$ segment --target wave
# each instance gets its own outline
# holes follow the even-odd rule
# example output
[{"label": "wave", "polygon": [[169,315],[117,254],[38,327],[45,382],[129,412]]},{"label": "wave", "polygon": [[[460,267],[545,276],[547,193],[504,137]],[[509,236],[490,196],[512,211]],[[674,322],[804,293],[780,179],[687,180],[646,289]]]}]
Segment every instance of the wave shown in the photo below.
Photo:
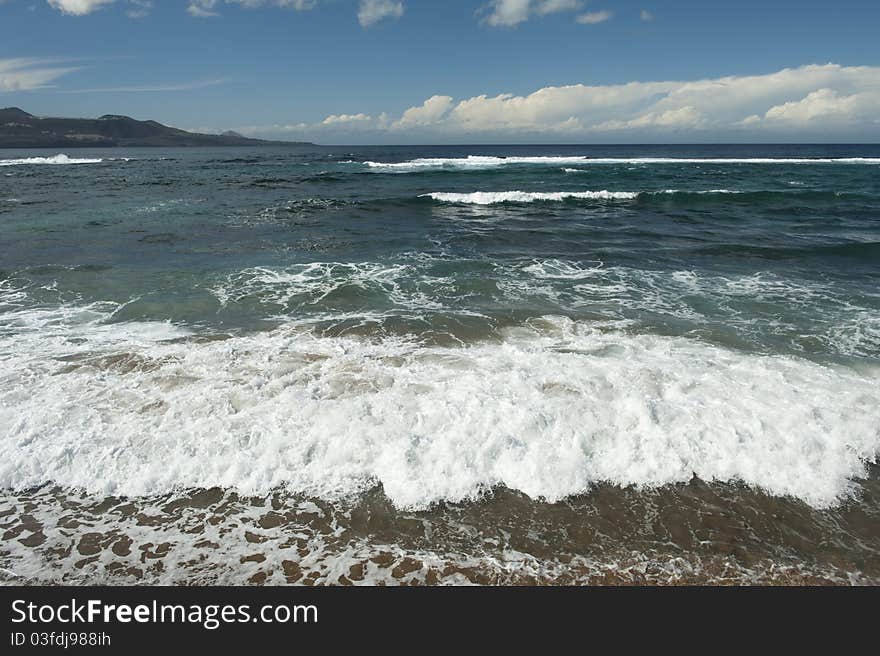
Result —
[{"label": "wave", "polygon": [[645,200],[653,198],[678,197],[686,199],[703,198],[710,201],[713,196],[727,197],[736,195],[744,202],[748,202],[780,198],[822,200],[838,200],[844,197],[855,199],[873,197],[867,194],[849,193],[833,191],[802,189],[764,190],[741,190],[720,188],[703,190],[668,189],[636,192],[630,191],[586,191],[540,192],[510,191],[461,193],[455,192],[433,192],[420,195],[419,198],[430,198],[437,201],[449,203],[484,205],[507,203],[527,203],[539,201],[594,200]]},{"label": "wave", "polygon": [[808,164],[864,164],[875,165],[880,164],[880,158],[855,157],[847,158],[710,158],[683,158],[661,157],[640,157],[638,158],[585,158],[579,163],[586,164],[700,164],[795,164],[799,165]]},{"label": "wave", "polygon": [[[838,285],[822,282],[793,279],[767,272],[758,272],[747,275],[713,275],[684,270],[666,271],[604,265],[601,261],[582,262],[554,259],[537,259],[514,270],[504,271],[496,283],[504,294],[505,302],[533,299],[551,303],[562,311],[566,309],[607,307],[603,316],[610,320],[640,321],[645,315],[657,315],[692,326],[694,330],[722,330],[744,346],[765,350],[768,342],[778,349],[782,344],[792,354],[814,353],[824,358],[828,355],[871,359],[880,363],[880,313],[875,302],[868,298],[854,298]],[[875,244],[835,246],[841,256],[861,257],[869,261]],[[746,246],[731,245],[728,253],[739,257],[756,256]],[[776,253],[773,257],[803,257],[811,253],[804,251],[797,254]]]},{"label": "wave", "polygon": [[[76,164],[93,164],[105,161],[100,158],[71,158],[64,154],[59,154],[49,157],[34,157],[18,159],[6,159],[0,160],[0,166],[33,165],[41,165],[48,164],[53,165]],[[125,160],[125,158],[118,158]]]},{"label": "wave", "polygon": [[[590,324],[549,316],[502,330],[500,339],[456,347],[429,346],[404,337],[324,336],[293,326],[221,339],[204,339],[186,328],[158,322],[111,322],[118,306],[33,308],[13,303],[0,336],[0,433],[4,457],[0,465],[0,486],[20,490],[49,482],[102,494],[142,496],[195,487],[226,487],[251,495],[281,488],[330,500],[359,494],[379,484],[399,508],[425,508],[437,502],[471,500],[500,485],[552,502],[585,491],[600,482],[643,488],[688,481],[695,475],[706,481],[739,481],[777,495],[790,495],[816,507],[829,507],[850,496],[880,447],[880,389],[877,369],[824,366],[797,358],[744,353],[685,338],[596,331]],[[558,265],[548,274],[570,277],[578,273]]]},{"label": "wave", "polygon": [[[751,193],[746,191],[723,189],[701,190],[689,190],[667,189],[657,192],[649,192],[652,193],[657,193],[670,195],[679,194],[692,194],[701,195],[718,194],[722,195],[729,194],[740,194]],[[751,192],[754,193],[773,193],[771,192]]]},{"label": "wave", "polygon": [[362,306],[364,295],[377,294],[399,308],[423,311],[443,309],[443,305],[435,297],[436,287],[450,283],[449,278],[425,276],[425,272],[417,270],[412,263],[389,263],[369,262],[353,263],[331,262],[312,262],[279,269],[256,267],[243,270],[230,276],[210,290],[222,307],[249,299],[288,309],[351,303]]},{"label": "wave", "polygon": [[[740,164],[761,165],[787,164],[794,165],[825,164],[854,164],[873,165],[880,164],[880,158],[861,157],[839,158],[681,158],[667,157],[603,158],[583,156],[558,156],[506,157],[469,155],[465,157],[453,158],[418,158],[401,162],[387,162],[365,161],[361,163],[374,171],[405,172],[450,169],[489,169],[507,166],[529,166],[592,165],[600,164],[607,165],[634,165],[703,164],[726,165]],[[581,169],[563,168],[566,173],[585,172]]]},{"label": "wave", "polygon": [[[220,279],[209,289],[223,311],[237,313],[258,304],[276,320],[324,326],[335,332],[344,325],[361,333],[424,334],[427,329],[437,341],[471,342],[479,338],[497,338],[496,329],[510,322],[493,314],[492,307],[531,308],[537,303],[545,313],[586,313],[594,320],[601,318],[609,328],[638,325],[647,317],[663,317],[697,330],[721,331],[746,349],[765,351],[768,347],[793,354],[810,354],[822,359],[841,357],[880,358],[880,315],[872,299],[852,294],[838,285],[786,277],[763,272],[740,276],[608,266],[601,261],[538,259],[524,263],[503,263],[474,259],[449,259],[424,253],[407,253],[388,261],[302,263],[281,268],[259,267],[245,269]],[[876,255],[877,243],[839,245],[811,250],[754,252],[750,246],[728,244],[722,253],[738,257],[786,258],[833,255],[868,262]],[[519,319],[534,316],[527,311]],[[743,302],[751,305],[744,313]]]},{"label": "wave", "polygon": [[635,192],[610,191],[604,190],[600,191],[543,192],[506,191],[500,192],[482,192],[460,193],[436,192],[420,195],[440,202],[466,204],[485,205],[504,203],[529,203],[537,201],[565,201],[570,199],[591,200],[631,200],[637,198],[639,194]]},{"label": "wave", "polygon": [[528,157],[511,157],[479,156],[472,155],[462,158],[419,158],[403,162],[393,163],[366,161],[362,163],[372,169],[380,170],[403,171],[428,169],[457,168],[471,169],[492,168],[514,165],[544,165],[575,164],[584,162],[587,158],[581,156],[565,157],[542,156]]},{"label": "wave", "polygon": [[669,189],[654,191],[646,191],[639,194],[640,199],[657,198],[667,197],[671,200],[679,200],[709,202],[722,198],[727,202],[750,203],[760,203],[764,201],[788,201],[792,202],[827,201],[837,202],[844,200],[851,202],[874,202],[877,198],[876,194],[866,191],[837,191],[824,189],[811,189],[803,187],[787,187],[782,189],[689,189]]}]

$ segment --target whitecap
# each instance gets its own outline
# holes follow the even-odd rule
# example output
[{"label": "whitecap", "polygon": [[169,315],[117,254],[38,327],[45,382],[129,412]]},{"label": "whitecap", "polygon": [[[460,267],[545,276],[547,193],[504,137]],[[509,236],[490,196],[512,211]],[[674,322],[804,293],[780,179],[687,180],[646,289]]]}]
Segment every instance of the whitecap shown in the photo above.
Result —
[{"label": "whitecap", "polygon": [[35,157],[15,159],[4,159],[0,160],[0,166],[33,165],[55,165],[78,164],[91,164],[104,162],[101,158],[71,158],[64,154],[59,154],[48,157]]},{"label": "whitecap", "polygon": [[587,491],[599,482],[644,488],[688,481],[695,475],[706,481],[739,481],[777,495],[790,495],[816,507],[833,506],[850,496],[880,447],[880,369],[825,366],[797,358],[744,353],[685,338],[597,330],[589,324],[550,316],[502,331],[500,340],[459,347],[426,346],[404,338],[329,337],[290,327],[218,340],[187,340],[186,331],[161,323],[105,323],[112,309],[34,309],[15,309],[17,329],[0,334],[0,441],[5,458],[0,463],[0,486],[21,490],[51,482],[96,493],[135,496],[218,486],[251,495],[279,488],[332,500],[380,485],[398,507],[425,508],[436,502],[469,500],[500,484],[550,502]]},{"label": "whitecap", "polygon": [[484,205],[503,203],[529,203],[537,201],[564,201],[570,199],[593,200],[631,200],[637,198],[638,193],[634,192],[612,191],[604,190],[600,191],[541,192],[508,191],[498,192],[483,192],[461,193],[435,192],[421,195],[420,197],[429,197],[437,201],[449,203]]},{"label": "whitecap", "polygon": [[[872,165],[880,164],[880,158],[864,157],[836,158],[787,158],[783,157],[699,158],[651,157],[619,158],[576,156],[560,156],[506,157],[469,155],[471,156],[456,158],[418,158],[402,162],[388,162],[366,161],[362,164],[377,172],[415,172],[429,170],[456,169],[487,169],[518,165],[523,166],[596,165],[747,165],[805,165],[828,164]],[[580,169],[564,168],[566,173],[585,172]]]}]

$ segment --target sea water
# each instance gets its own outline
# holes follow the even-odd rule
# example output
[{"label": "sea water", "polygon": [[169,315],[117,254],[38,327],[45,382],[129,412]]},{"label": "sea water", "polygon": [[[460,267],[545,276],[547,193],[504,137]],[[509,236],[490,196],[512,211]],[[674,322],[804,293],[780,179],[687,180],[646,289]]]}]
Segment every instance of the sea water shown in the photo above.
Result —
[{"label": "sea water", "polygon": [[0,152],[0,522],[0,565],[10,582],[445,582],[880,582],[880,474],[880,148],[872,146],[299,147]]}]

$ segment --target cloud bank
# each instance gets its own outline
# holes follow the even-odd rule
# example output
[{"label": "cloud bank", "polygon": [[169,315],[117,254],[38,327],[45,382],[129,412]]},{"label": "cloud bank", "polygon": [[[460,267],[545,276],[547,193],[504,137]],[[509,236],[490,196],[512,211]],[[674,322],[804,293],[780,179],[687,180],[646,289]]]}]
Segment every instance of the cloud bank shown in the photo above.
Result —
[{"label": "cloud bank", "polygon": [[683,81],[634,82],[612,85],[574,85],[545,87],[526,95],[481,95],[457,100],[447,95],[436,95],[402,111],[396,119],[390,111],[371,117],[353,107],[316,124],[298,123],[238,128],[240,132],[264,136],[286,136],[335,143],[416,142],[618,141],[805,140],[829,141],[833,139],[874,141],[880,139],[880,67],[827,64],[785,69],[767,74]]}]

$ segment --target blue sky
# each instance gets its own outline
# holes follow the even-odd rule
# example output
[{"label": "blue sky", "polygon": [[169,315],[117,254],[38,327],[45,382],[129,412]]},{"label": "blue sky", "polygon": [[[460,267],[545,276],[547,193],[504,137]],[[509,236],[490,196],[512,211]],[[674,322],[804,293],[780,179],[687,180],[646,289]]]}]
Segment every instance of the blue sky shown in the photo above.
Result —
[{"label": "blue sky", "polygon": [[95,116],[114,112],[204,131],[234,129],[250,135],[334,143],[736,141],[880,141],[880,3],[872,0],[741,2],[617,0],[0,0],[0,106],[17,106],[41,115]]}]

